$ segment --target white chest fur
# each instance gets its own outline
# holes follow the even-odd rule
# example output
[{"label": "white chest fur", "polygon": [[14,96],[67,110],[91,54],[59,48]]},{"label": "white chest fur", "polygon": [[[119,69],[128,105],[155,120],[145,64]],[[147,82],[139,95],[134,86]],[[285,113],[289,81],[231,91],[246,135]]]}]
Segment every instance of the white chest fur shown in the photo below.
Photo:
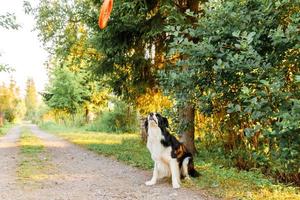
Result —
[{"label": "white chest fur", "polygon": [[171,147],[165,147],[161,144],[161,140],[164,139],[160,129],[159,127],[152,127],[148,129],[148,134],[147,147],[149,150],[151,154],[152,159],[155,161],[162,161],[167,162],[171,159],[170,158]]}]

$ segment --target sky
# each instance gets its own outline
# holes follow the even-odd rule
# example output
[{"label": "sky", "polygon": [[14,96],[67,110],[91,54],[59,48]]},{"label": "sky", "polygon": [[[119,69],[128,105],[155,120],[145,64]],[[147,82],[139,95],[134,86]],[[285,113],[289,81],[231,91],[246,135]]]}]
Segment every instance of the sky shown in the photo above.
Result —
[{"label": "sky", "polygon": [[[17,19],[17,23],[22,26],[17,30],[7,30],[0,27],[0,64],[6,64],[15,69],[15,71],[9,74],[8,73],[0,72],[0,85],[3,82],[8,83],[11,77],[16,81],[18,86],[20,87],[21,93],[23,96],[25,94],[26,80],[29,78],[33,78],[37,89],[40,92],[42,92],[48,80],[47,75],[46,68],[44,64],[47,60],[47,54],[37,36],[37,32],[33,31],[34,27],[34,20],[33,16],[29,16],[25,14],[23,6],[23,0],[0,0],[0,14],[11,13],[15,13]],[[32,2],[38,3],[38,0],[33,0]]]}]

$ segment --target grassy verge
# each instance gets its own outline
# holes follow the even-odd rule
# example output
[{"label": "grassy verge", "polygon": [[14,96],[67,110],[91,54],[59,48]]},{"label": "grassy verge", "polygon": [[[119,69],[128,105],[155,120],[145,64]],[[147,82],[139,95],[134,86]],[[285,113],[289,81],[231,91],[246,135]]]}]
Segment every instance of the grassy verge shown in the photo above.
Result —
[{"label": "grassy verge", "polygon": [[9,129],[13,127],[13,124],[8,123],[4,125],[5,126],[0,127],[0,137],[4,135],[8,132]]},{"label": "grassy verge", "polygon": [[257,172],[253,171],[248,172],[246,171],[239,171],[235,168],[224,168],[213,163],[209,163],[201,161],[197,157],[195,163],[198,170],[203,175],[197,179],[193,179],[192,185],[208,191],[218,197],[222,197],[228,199],[253,199],[258,200],[262,199],[283,200],[287,200],[300,199],[300,193],[299,188],[294,187],[276,183],[258,171]]},{"label": "grassy verge", "polygon": [[[201,174],[202,176],[189,182],[183,183],[187,187],[196,187],[205,190],[209,194],[210,194],[227,199],[273,199],[279,200],[288,199],[286,200],[300,199],[300,193],[299,188],[275,183],[273,180],[266,177],[259,172],[252,171],[248,172],[244,171],[239,171],[233,168],[224,168],[212,162],[203,162],[203,157],[195,157],[195,164],[197,169]],[[76,131],[65,128],[61,128],[41,127],[48,131],[52,132],[74,143],[101,154],[113,157],[128,164],[144,169],[150,169],[153,165],[148,151],[145,145],[140,142],[139,135],[135,134],[113,134],[90,132],[80,130]],[[61,129],[58,132],[57,129]]]},{"label": "grassy verge", "polygon": [[18,178],[22,183],[27,185],[28,184],[32,185],[36,184],[40,181],[44,180],[47,176],[47,171],[49,167],[47,163],[50,157],[46,154],[44,146],[41,140],[35,136],[27,129],[23,128],[21,133],[20,142],[19,140],[20,148],[20,154],[21,160],[19,161],[17,173]]}]

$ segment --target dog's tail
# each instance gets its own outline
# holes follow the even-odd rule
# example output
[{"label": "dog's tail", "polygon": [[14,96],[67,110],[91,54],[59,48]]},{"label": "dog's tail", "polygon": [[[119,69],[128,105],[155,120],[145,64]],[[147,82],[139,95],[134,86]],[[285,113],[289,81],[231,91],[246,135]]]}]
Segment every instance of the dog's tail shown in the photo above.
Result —
[{"label": "dog's tail", "polygon": [[195,177],[199,177],[200,175],[200,173],[196,171],[194,167],[193,158],[190,158],[188,165],[188,172],[190,176]]},{"label": "dog's tail", "polygon": [[184,170],[185,174],[189,174],[192,177],[198,177],[200,176],[199,172],[196,171],[194,167],[193,158],[191,157],[186,157],[183,161],[183,169],[184,167],[183,172]]}]

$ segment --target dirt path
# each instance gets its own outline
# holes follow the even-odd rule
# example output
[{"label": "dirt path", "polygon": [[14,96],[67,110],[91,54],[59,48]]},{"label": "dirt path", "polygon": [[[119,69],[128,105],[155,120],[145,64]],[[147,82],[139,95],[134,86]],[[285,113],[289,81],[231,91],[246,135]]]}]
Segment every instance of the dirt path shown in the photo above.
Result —
[{"label": "dirt path", "polygon": [[22,194],[18,188],[17,186],[16,175],[17,166],[16,165],[16,161],[18,153],[17,141],[19,137],[20,133],[20,128],[18,127],[14,127],[16,128],[11,129],[6,136],[0,138],[0,199],[16,199],[20,198]]},{"label": "dirt path", "polygon": [[170,183],[160,183],[156,186],[148,187],[143,183],[151,177],[151,172],[147,171],[143,171],[126,165],[109,158],[104,157],[83,149],[57,137],[39,130],[36,126],[30,124],[29,128],[35,135],[41,138],[50,156],[50,161],[54,167],[54,170],[49,170],[47,178],[41,182],[39,186],[31,189],[18,188],[18,184],[16,184],[15,176],[17,149],[15,144],[19,134],[19,128],[13,129],[8,135],[1,139],[0,144],[1,151],[0,156],[0,160],[4,159],[6,162],[1,162],[0,169],[1,174],[0,189],[0,195],[1,199],[36,199],[41,200],[45,199],[53,200],[68,199],[73,200],[122,199],[202,199],[210,199],[204,196],[200,191],[193,191],[189,189],[185,189],[173,190]]}]

